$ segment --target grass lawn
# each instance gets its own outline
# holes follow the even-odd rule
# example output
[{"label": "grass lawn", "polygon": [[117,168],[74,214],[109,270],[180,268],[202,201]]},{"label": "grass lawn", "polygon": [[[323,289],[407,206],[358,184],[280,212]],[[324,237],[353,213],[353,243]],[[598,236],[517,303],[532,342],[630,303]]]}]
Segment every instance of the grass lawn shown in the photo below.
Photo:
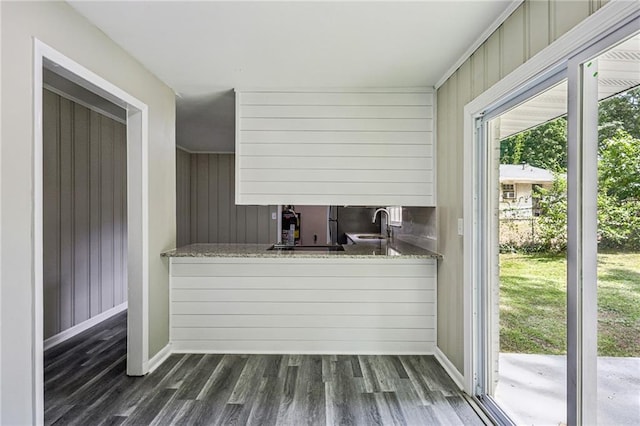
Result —
[{"label": "grass lawn", "polygon": [[[500,254],[501,277],[500,288],[500,351],[505,352],[545,354],[566,354],[566,260],[564,255],[528,254]],[[608,253],[598,255],[598,350],[600,356],[640,357],[640,253]]]}]

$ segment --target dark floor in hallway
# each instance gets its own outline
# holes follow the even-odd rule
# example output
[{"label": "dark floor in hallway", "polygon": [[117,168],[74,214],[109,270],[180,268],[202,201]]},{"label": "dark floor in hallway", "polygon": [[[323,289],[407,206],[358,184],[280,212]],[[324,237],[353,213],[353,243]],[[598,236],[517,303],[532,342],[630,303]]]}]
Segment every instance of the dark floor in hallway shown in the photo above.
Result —
[{"label": "dark floor in hallway", "polygon": [[184,425],[384,425],[483,424],[452,381],[432,356],[258,355],[173,354],[151,374],[138,378],[126,376],[126,313],[123,313],[45,352],[45,425],[114,425],[118,424],[157,425],[179,424]]}]

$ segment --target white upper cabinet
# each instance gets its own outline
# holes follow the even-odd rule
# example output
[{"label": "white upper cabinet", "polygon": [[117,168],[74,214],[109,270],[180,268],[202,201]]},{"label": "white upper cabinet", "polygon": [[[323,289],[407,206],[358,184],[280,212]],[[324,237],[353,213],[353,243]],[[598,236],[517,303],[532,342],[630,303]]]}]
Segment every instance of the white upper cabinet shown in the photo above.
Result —
[{"label": "white upper cabinet", "polygon": [[410,90],[391,89],[372,91],[236,91],[236,204],[384,205],[435,206],[434,179],[434,95],[432,89]]}]

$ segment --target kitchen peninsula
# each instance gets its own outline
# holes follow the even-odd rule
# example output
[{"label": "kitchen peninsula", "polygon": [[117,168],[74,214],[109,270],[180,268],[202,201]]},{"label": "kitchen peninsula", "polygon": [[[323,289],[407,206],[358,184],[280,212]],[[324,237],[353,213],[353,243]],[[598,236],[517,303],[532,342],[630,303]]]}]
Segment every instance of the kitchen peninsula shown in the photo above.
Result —
[{"label": "kitchen peninsula", "polygon": [[170,337],[173,352],[269,353],[431,354],[435,351],[436,333],[436,283],[438,254],[398,241],[393,243],[344,245],[344,251],[305,251],[271,250],[269,244],[194,244],[162,253],[170,262]]}]

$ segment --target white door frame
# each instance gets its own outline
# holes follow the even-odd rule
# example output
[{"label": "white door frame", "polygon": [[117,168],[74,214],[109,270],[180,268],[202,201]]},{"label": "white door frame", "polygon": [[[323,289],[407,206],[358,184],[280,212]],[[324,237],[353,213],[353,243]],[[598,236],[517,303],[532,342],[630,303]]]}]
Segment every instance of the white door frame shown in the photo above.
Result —
[{"label": "white door frame", "polygon": [[[463,163],[464,207],[464,271],[463,280],[464,332],[464,390],[474,396],[478,373],[475,361],[479,348],[475,330],[479,314],[476,308],[480,278],[477,271],[483,271],[478,259],[488,248],[486,239],[477,232],[479,228],[479,196],[478,165],[482,154],[476,145],[477,137],[476,120],[482,117],[483,112],[538,83],[557,70],[566,68],[568,61],[586,49],[591,50],[605,38],[640,17],[640,3],[620,0],[610,2],[593,15],[583,21],[571,30],[464,107],[464,152]],[[568,292],[577,288],[579,272],[584,264],[582,238],[569,242],[570,249],[575,255],[569,257]],[[593,310],[593,303],[569,308],[575,319],[568,319],[570,328],[569,355],[573,352],[575,358],[582,357],[581,353],[575,353],[578,348],[570,346],[582,345],[582,333],[578,336],[577,324],[578,316]],[[574,424],[584,418],[589,418],[588,411],[592,409],[593,397],[587,397],[582,401],[568,400],[568,419],[570,424]],[[578,383],[579,400],[594,385],[582,383],[583,371],[573,371],[569,368],[570,379]],[[575,111],[579,102],[572,90],[569,96],[569,108]],[[569,136],[569,144],[575,148],[578,129],[574,129]],[[591,183],[588,193],[594,192]],[[593,366],[586,364],[589,370],[593,371]],[[574,166],[576,176],[580,171]],[[570,76],[571,80],[575,81],[576,76]],[[574,214],[583,214],[582,210]],[[576,226],[574,222],[568,226]]]},{"label": "white door frame", "polygon": [[148,290],[149,286],[148,269],[149,260],[148,239],[148,106],[121,89],[37,39],[34,39],[33,99],[34,103],[33,166],[34,189],[33,243],[33,262],[34,266],[32,354],[33,376],[33,404],[35,424],[44,423],[43,309],[43,112],[42,97],[43,89],[42,70],[45,62],[51,62],[64,70],[66,76],[78,84],[127,109],[127,215],[128,273],[127,374],[135,377],[148,373]]}]

